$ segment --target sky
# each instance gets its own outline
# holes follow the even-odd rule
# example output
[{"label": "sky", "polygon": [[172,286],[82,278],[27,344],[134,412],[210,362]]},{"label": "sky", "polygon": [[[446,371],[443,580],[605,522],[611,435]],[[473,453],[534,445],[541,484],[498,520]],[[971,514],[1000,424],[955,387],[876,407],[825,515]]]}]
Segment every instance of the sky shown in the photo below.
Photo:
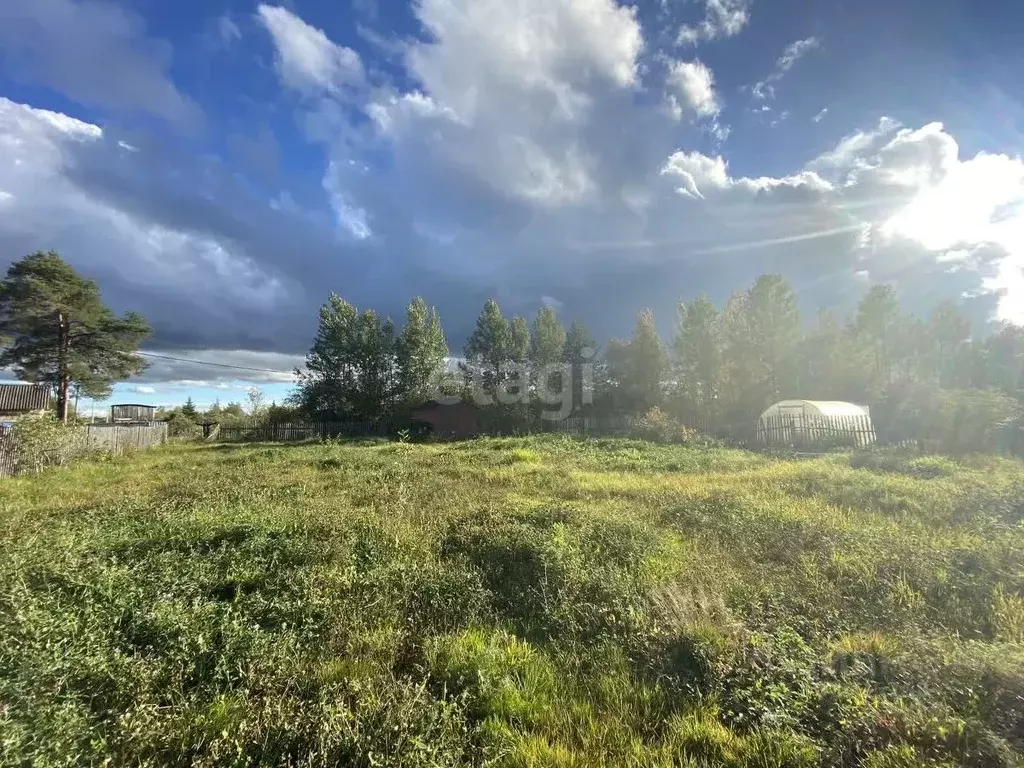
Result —
[{"label": "sky", "polygon": [[544,304],[587,322],[599,340],[628,334],[637,310],[650,307],[667,334],[678,302],[706,292],[718,304],[768,271],[791,281],[808,316],[824,306],[848,312],[872,282],[892,282],[907,306],[923,312],[942,298],[960,302],[980,333],[998,321],[1024,322],[1024,5],[1010,0],[652,0],[633,6],[605,0],[183,0],[0,0],[0,257],[6,264],[36,250],[56,250],[82,273],[97,280],[109,305],[143,312],[153,327],[146,374],[117,386],[114,399],[163,404],[241,401],[252,384],[282,400],[315,332],[317,309],[331,291],[401,321],[407,301],[419,294],[438,307],[453,351],[460,350],[486,297],[495,297],[505,313],[531,315]]}]

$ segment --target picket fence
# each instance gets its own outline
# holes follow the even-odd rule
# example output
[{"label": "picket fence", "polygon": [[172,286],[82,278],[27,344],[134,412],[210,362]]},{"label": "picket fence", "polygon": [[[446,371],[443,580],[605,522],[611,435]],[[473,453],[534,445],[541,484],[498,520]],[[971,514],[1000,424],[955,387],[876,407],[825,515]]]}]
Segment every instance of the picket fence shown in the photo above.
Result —
[{"label": "picket fence", "polygon": [[15,438],[11,428],[4,426],[0,426],[0,477],[9,477],[16,474],[17,466],[17,458],[14,442]]},{"label": "picket fence", "polygon": [[85,429],[87,446],[90,450],[107,451],[117,454],[142,450],[166,443],[168,435],[168,424],[164,422],[153,422],[141,424],[108,424],[86,425],[78,429]]},{"label": "picket fence", "polygon": [[760,419],[756,426],[756,443],[772,447],[793,447],[800,448],[823,447],[863,447],[877,443],[878,437],[870,417],[857,415],[846,416],[796,417],[782,414]]}]

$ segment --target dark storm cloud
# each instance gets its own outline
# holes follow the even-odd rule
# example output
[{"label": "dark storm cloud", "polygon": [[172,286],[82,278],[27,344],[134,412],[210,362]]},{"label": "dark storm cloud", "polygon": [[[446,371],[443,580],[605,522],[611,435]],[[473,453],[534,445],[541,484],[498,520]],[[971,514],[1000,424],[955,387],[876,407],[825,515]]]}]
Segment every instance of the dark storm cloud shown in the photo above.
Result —
[{"label": "dark storm cloud", "polygon": [[0,51],[8,71],[20,79],[43,84],[63,92],[72,99],[85,105],[129,113],[147,113],[188,129],[196,129],[204,117],[197,105],[174,86],[167,74],[172,54],[171,46],[166,42],[147,37],[144,22],[132,12],[112,3],[93,0],[8,0],[0,4]]}]

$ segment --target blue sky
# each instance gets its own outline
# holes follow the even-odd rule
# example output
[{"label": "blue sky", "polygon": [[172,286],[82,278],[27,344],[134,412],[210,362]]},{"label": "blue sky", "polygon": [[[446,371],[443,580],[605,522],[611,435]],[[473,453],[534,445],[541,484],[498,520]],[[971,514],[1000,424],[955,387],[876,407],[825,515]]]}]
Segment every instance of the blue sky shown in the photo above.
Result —
[{"label": "blue sky", "polygon": [[1024,45],[1024,7],[1012,2],[832,0],[654,0],[631,7],[611,0],[299,0],[264,4],[242,0],[37,0],[0,3],[0,249],[8,262],[33,250],[54,248],[99,283],[111,304],[144,312],[156,330],[146,350],[199,363],[156,359],[140,380],[118,385],[116,398],[161,403],[242,400],[253,383],[279,401],[312,336],[317,308],[330,290],[400,319],[407,300],[420,293],[437,305],[456,353],[486,296],[495,296],[507,313],[531,314],[546,302],[588,322],[600,339],[627,333],[635,311],[650,306],[667,331],[676,301],[706,292],[718,302],[765,271],[781,272],[796,286],[808,315],[823,305],[848,310],[871,282],[894,282],[909,305],[924,308],[942,297],[960,300],[980,329],[997,320],[1024,322]]}]

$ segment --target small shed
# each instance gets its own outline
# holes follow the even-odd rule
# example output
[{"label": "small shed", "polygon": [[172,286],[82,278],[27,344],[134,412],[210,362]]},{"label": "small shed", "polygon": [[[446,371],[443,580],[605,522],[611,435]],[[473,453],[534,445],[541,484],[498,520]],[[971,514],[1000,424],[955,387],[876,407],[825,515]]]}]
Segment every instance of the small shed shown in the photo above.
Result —
[{"label": "small shed", "polygon": [[111,406],[111,422],[116,423],[129,423],[150,422],[155,421],[156,406],[145,404],[128,404],[115,404]]},{"label": "small shed", "polygon": [[847,402],[839,401],[785,400],[774,404],[764,411],[759,418],[757,426],[757,441],[768,445],[839,444],[863,446],[875,443],[876,437],[868,407]]},{"label": "small shed", "polygon": [[0,389],[0,420],[8,421],[18,416],[35,413],[37,414],[45,412],[49,406],[51,395],[51,387],[46,384],[1,384]]},{"label": "small shed", "polygon": [[414,423],[429,425],[431,433],[439,437],[451,439],[462,439],[472,437],[478,434],[478,422],[479,412],[478,407],[470,403],[460,401],[452,403],[447,403],[443,401],[432,400],[414,409],[411,414],[411,419]]}]

